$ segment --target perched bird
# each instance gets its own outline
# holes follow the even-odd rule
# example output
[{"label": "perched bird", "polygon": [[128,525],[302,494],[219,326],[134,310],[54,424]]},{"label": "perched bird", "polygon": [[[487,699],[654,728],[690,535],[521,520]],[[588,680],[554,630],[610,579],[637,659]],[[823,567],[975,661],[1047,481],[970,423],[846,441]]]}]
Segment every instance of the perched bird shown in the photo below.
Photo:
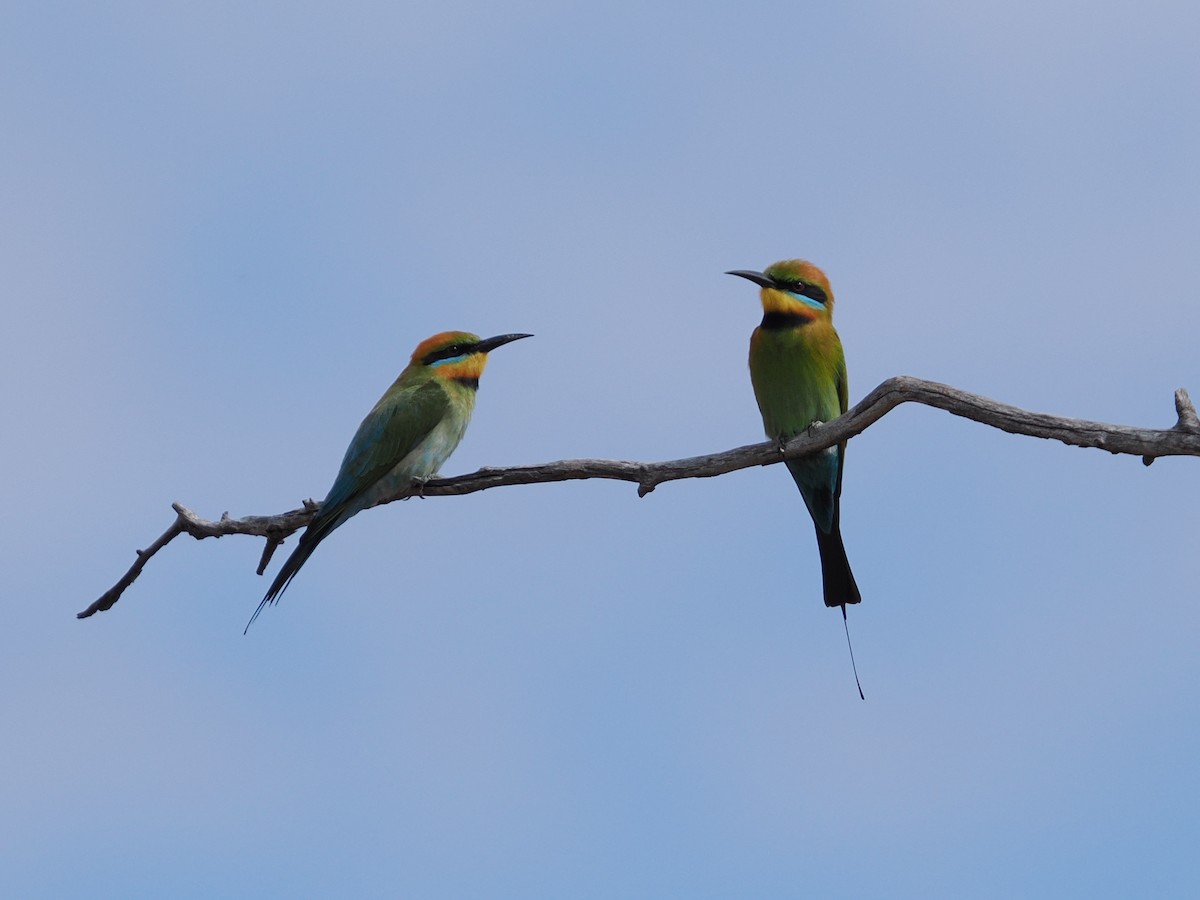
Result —
[{"label": "perched bird", "polygon": [[[767,437],[783,443],[817,423],[831,421],[848,409],[848,390],[845,360],[841,343],[832,323],[833,295],[826,275],[812,263],[801,260],[786,260],[770,265],[764,272],[737,270],[726,273],[742,277],[759,284],[764,316],[751,336],[749,358],[751,379]],[[861,597],[845,553],[840,528],[840,499],[846,442],[818,454],[785,461],[814,521],[822,568],[824,601],[828,608],[860,603]]]},{"label": "perched bird", "polygon": [[331,489],[249,621],[247,629],[268,604],[274,604],[322,540],[351,517],[385,499],[394,497],[432,477],[460,443],[474,408],[478,383],[490,350],[532,334],[507,334],[484,339],[468,332],[448,331],[433,336],[417,345],[410,362],[361,423],[346,452]]}]

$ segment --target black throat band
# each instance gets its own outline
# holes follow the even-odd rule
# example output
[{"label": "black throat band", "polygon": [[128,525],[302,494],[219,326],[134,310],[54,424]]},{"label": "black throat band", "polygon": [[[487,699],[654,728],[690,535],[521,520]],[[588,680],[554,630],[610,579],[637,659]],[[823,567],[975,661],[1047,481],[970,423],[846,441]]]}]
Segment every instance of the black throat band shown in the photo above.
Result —
[{"label": "black throat band", "polygon": [[765,312],[759,327],[766,331],[788,330],[800,327],[812,321],[810,317],[801,313]]}]

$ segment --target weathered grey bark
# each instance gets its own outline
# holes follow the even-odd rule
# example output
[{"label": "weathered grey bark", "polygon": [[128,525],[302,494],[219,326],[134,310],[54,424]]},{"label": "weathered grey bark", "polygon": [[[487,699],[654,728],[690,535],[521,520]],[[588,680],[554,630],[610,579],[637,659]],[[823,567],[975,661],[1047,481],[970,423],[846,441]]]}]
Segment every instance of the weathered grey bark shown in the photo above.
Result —
[{"label": "weathered grey bark", "polygon": [[[1185,455],[1200,456],[1200,419],[1185,390],[1175,391],[1176,425],[1167,429],[1149,429],[1107,424],[1031,412],[938,383],[901,375],[885,381],[836,421],[815,426],[782,447],[767,441],[718,453],[654,463],[591,459],[565,460],[536,465],[481,469],[469,474],[429,480],[418,489],[422,497],[458,495],[504,486],[599,478],[628,481],[638,485],[638,496],[644,496],[666,481],[714,476],[753,466],[768,465],[824,449],[859,434],[903,402],[918,402],[1014,434],[1057,440],[1070,445],[1140,456],[1148,466],[1159,456]],[[217,521],[204,520],[179,503],[172,504],[177,519],[148,549],[137,551],[137,559],[121,580],[77,616],[82,619],[112,607],[140,573],[149,559],[177,536],[186,533],[197,539],[237,534],[263,537],[267,540],[258,570],[262,575],[276,548],[291,534],[307,525],[320,506],[309,499],[299,508],[276,515],[230,518],[227,512]],[[418,491],[412,491],[383,502],[406,499]]]}]

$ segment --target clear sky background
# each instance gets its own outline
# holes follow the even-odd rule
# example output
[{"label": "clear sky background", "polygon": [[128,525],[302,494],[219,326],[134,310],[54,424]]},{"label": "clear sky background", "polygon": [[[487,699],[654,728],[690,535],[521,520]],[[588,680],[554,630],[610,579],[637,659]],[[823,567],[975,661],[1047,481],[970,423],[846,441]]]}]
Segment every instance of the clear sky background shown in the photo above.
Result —
[{"label": "clear sky background", "polygon": [[358,516],[323,545],[279,604],[241,634],[268,581],[253,574],[263,543],[246,537],[172,544],[110,613],[74,620],[172,520],[174,499],[207,516],[275,513],[325,494],[355,427],[424,336],[449,328],[537,335],[493,354],[467,438],[444,472],[583,456],[658,460],[720,450],[762,439],[744,356],[760,311],[754,286],[721,273],[800,255],[831,276],[855,401],[889,375],[917,374],[1037,410],[1149,427],[1173,424],[1176,387],[1200,391],[1200,15],[1194,3],[938,2],[841,4],[449,3],[11,3],[0,17],[0,232],[4,621],[0,645],[0,894],[17,897],[1195,897],[1200,889],[1200,604],[1197,596],[1200,460],[1117,457],[1005,434],[921,407],[902,407],[849,444],[842,528],[865,601],[849,617],[867,702],[855,694],[839,613],[823,608],[812,525],[781,466],[667,485],[640,501],[632,485],[590,480],[396,504]]}]

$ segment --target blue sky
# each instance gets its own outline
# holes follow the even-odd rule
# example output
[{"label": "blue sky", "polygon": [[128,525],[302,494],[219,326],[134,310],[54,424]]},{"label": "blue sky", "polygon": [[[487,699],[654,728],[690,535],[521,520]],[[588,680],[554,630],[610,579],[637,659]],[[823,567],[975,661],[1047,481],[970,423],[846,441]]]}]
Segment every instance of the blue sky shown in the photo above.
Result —
[{"label": "blue sky", "polygon": [[358,516],[323,545],[282,600],[243,638],[242,627],[269,582],[254,573],[262,542],[246,538],[173,543],[110,613],[74,620],[170,522],[173,499],[208,517],[278,512],[326,491],[353,430],[423,337],[446,328],[537,334],[493,355],[468,436],[444,472],[583,456],[654,460],[725,449],[761,438],[744,357],[759,312],[753,287],[721,273],[800,255],[821,264],[833,282],[854,400],[891,374],[922,375],[1037,410],[1153,427],[1172,424],[1174,388],[1199,389],[1200,220],[1200,13],[1187,4],[741,4],[686,10],[677,4],[26,4],[6,10],[0,30],[0,327],[5,339],[4,635],[0,640],[0,887],[7,896],[816,897],[1192,897],[1200,887],[1197,547],[1199,471],[1194,460],[1141,461],[1010,436],[924,408],[900,408],[849,445],[842,528],[865,602],[849,618],[867,702],[856,699],[839,615],[822,607],[812,526],[782,467],[666,485],[640,501],[633,486],[603,482],[521,487],[393,505]]}]

